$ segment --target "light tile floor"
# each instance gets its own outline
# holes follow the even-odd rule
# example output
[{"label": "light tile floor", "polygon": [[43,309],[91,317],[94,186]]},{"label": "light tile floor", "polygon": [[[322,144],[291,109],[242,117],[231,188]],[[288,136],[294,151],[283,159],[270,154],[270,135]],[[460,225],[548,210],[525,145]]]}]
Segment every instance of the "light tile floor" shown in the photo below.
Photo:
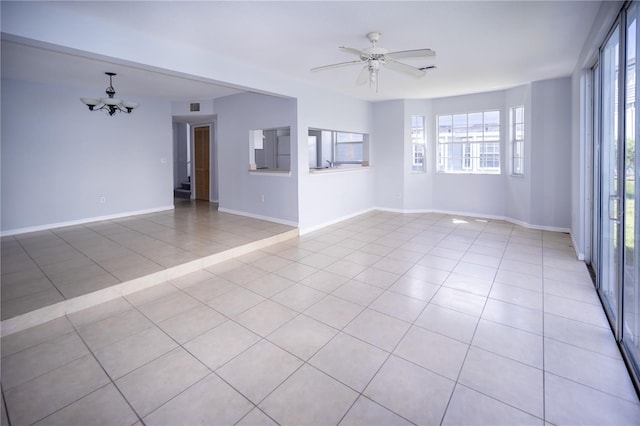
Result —
[{"label": "light tile floor", "polygon": [[176,199],[174,210],[37,232],[2,238],[1,255],[1,282],[2,302],[0,319],[4,320],[47,306],[125,282],[145,275],[282,233],[293,228],[271,222],[218,212],[216,204]]},{"label": "light tile floor", "polygon": [[209,268],[2,338],[2,424],[127,425],[234,425],[309,424],[313,425],[478,424],[571,424],[640,425],[639,402],[583,263],[577,261],[568,235],[530,230],[503,222],[439,215],[372,212]]}]

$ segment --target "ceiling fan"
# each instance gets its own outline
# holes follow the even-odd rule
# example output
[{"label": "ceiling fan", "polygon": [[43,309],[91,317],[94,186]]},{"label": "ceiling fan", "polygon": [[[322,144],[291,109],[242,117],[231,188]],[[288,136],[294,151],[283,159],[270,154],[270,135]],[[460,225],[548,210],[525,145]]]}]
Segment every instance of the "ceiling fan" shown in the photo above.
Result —
[{"label": "ceiling fan", "polygon": [[426,70],[434,68],[436,66],[415,67],[398,61],[397,59],[412,58],[426,58],[435,56],[435,52],[429,48],[389,52],[387,49],[376,46],[382,34],[379,32],[370,32],[366,36],[373,46],[362,49],[342,46],[339,48],[345,52],[358,56],[359,60],[345,62],[312,68],[311,71],[319,71],[359,64],[365,64],[356,80],[356,84],[361,85],[368,82],[370,87],[375,86],[378,92],[378,73],[380,69],[384,67],[419,78],[426,74]]}]

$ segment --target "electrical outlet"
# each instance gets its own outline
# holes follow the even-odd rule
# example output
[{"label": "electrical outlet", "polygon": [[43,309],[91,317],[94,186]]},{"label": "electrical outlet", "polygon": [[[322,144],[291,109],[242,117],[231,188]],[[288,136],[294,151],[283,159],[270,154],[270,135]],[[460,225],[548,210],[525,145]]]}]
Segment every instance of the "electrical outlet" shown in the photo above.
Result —
[{"label": "electrical outlet", "polygon": [[105,196],[101,196],[99,197],[99,201],[101,204],[105,204],[106,202],[106,198]]}]

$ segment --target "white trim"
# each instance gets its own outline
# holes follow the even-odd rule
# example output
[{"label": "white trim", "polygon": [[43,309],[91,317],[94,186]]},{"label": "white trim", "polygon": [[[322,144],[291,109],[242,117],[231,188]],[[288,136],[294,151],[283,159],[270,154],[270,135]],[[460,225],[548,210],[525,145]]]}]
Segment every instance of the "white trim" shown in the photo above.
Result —
[{"label": "white trim", "polygon": [[299,233],[300,236],[307,234],[312,232],[352,218],[361,215],[377,210],[379,210],[373,207],[372,208],[364,209],[360,211],[347,215],[316,225],[310,226],[311,227],[300,228]]},{"label": "white trim", "polygon": [[373,210],[378,210],[399,213],[434,213],[452,215],[458,215],[462,216],[486,219],[501,220],[531,229],[555,232],[559,232],[570,233],[570,228],[558,227],[532,224],[505,216],[480,214],[475,212],[466,212],[445,210],[433,209],[399,209],[391,208],[377,207]]},{"label": "white trim", "polygon": [[266,216],[251,213],[247,212],[230,209],[222,207],[218,207],[218,211],[221,212],[233,214],[241,216],[249,217],[263,220],[285,225],[296,227],[299,226],[297,222]]},{"label": "white trim", "polygon": [[575,241],[573,233],[570,233],[571,239],[576,255],[577,259],[581,261],[585,261],[585,254],[579,251],[579,249]]},{"label": "white trim", "polygon": [[269,171],[269,169],[261,169],[259,170],[248,170],[248,174],[251,176],[261,176],[284,177],[291,177],[293,173],[289,170],[290,171],[282,170],[278,170],[272,169],[274,170]]},{"label": "white trim", "polygon": [[126,212],[110,215],[100,216],[64,222],[55,223],[15,229],[0,232],[0,236],[4,237],[33,232],[53,229],[102,221],[111,220],[127,217],[160,212],[174,209],[174,205],[166,206],[149,209]]}]

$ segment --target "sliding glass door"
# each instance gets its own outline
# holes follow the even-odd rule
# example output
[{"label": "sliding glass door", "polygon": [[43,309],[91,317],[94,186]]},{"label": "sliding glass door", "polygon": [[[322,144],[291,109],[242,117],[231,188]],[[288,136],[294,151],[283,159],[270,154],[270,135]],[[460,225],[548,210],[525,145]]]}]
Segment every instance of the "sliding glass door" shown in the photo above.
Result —
[{"label": "sliding glass door", "polygon": [[640,254],[636,249],[640,227],[640,219],[635,207],[639,198],[636,188],[638,161],[635,151],[636,134],[640,126],[636,113],[636,101],[638,94],[636,82],[637,68],[636,61],[639,35],[637,29],[638,4],[634,1],[622,11],[616,24],[601,48],[598,63],[594,66],[592,77],[593,85],[594,183],[594,229],[595,233],[592,263],[596,276],[596,285],[617,340],[621,345],[625,357],[636,373],[636,380],[640,370]]},{"label": "sliding glass door", "polygon": [[620,44],[619,25],[617,25],[609,37],[601,53],[601,115],[600,174],[600,204],[599,209],[600,224],[599,283],[599,289],[611,320],[615,323],[618,317],[619,299],[619,281],[621,262],[620,244],[621,238],[621,226],[620,207],[621,203],[619,179],[620,145],[619,139],[621,118],[619,113],[620,109],[619,85],[620,79],[619,58]]},{"label": "sliding glass door", "polygon": [[638,7],[637,3],[633,3],[626,12],[626,50],[625,105],[625,142],[622,161],[623,203],[623,221],[624,225],[622,242],[623,250],[622,289],[623,296],[622,321],[622,331],[621,336],[623,344],[628,353],[637,367],[640,362],[640,314],[639,252],[635,249],[637,241],[637,230],[640,231],[639,218],[635,208],[638,201],[638,195],[636,191],[636,181],[637,159],[635,151],[636,134],[639,124],[636,118],[636,101],[637,97],[636,78],[637,66],[636,61],[638,36],[637,31],[637,23]]}]

